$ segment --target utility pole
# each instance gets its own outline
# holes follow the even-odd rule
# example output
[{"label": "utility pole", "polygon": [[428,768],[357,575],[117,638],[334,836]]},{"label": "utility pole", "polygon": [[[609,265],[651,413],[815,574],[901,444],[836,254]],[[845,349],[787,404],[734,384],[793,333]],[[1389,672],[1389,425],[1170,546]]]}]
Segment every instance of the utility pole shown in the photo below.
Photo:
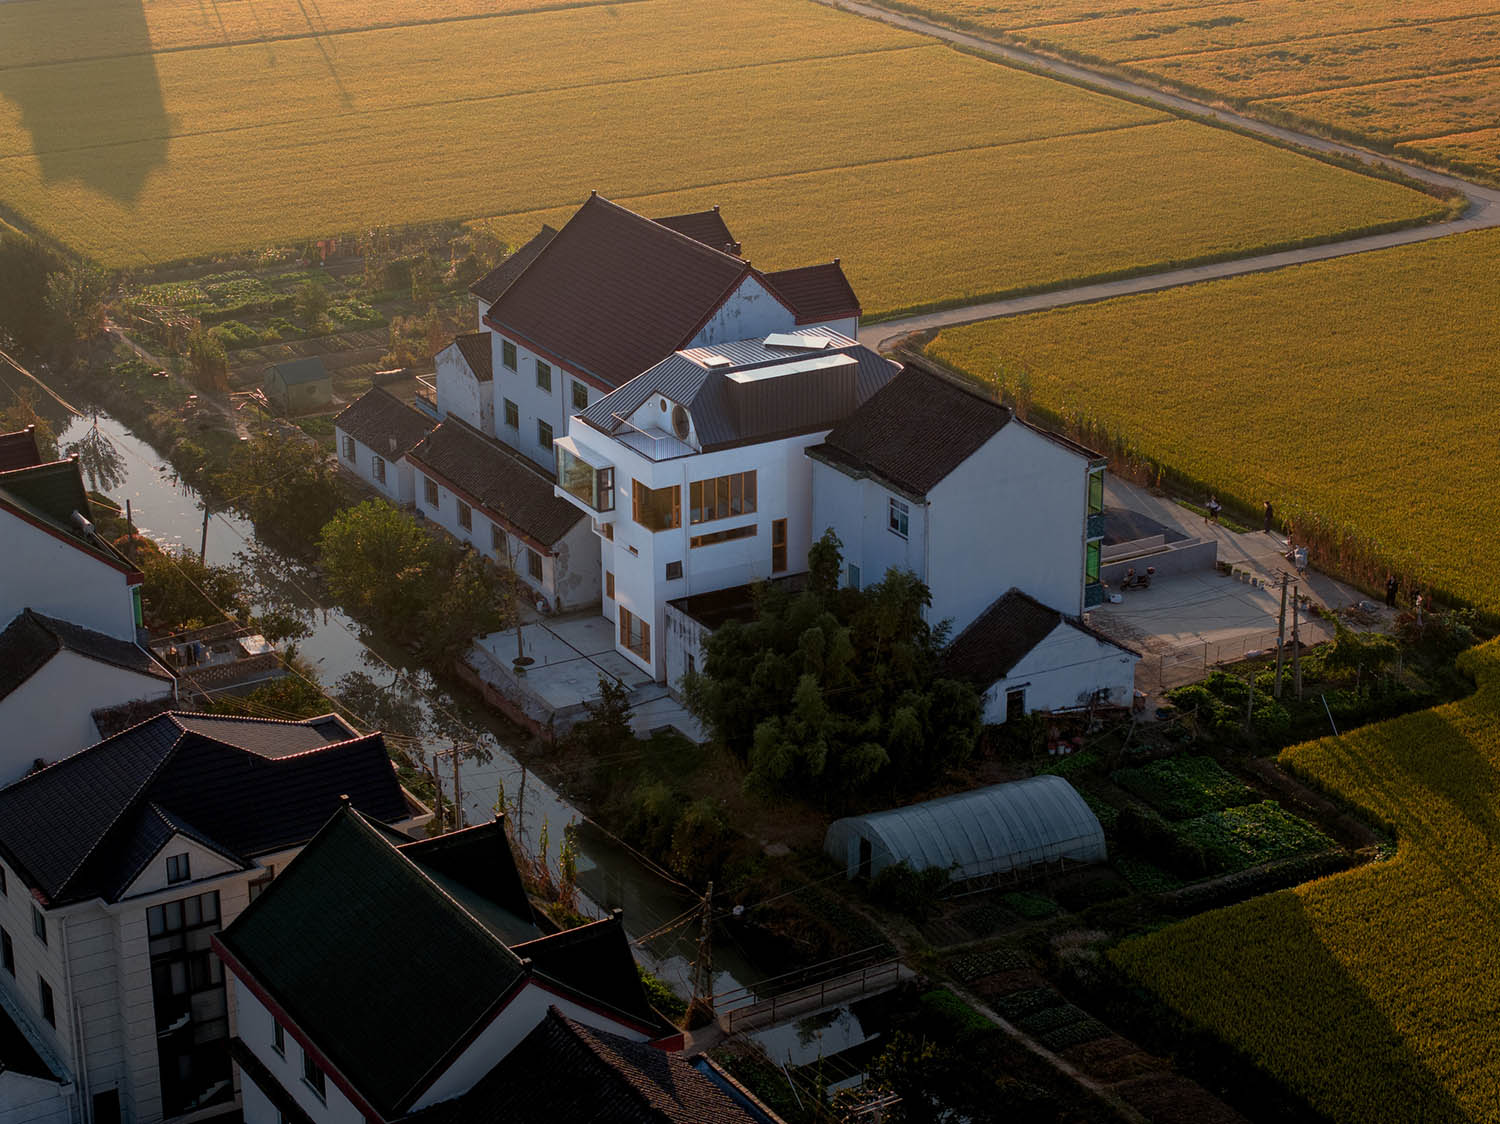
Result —
[{"label": "utility pole", "polygon": [[1293,652],[1292,656],[1294,689],[1299,702],[1302,697],[1302,681],[1300,667],[1300,643],[1298,593],[1299,587],[1294,583],[1292,595],[1292,615],[1293,625],[1292,638]]},{"label": "utility pole", "polygon": [[125,508],[127,523],[127,541],[129,554],[133,562],[136,558],[136,545],[134,541],[134,537],[133,518],[130,498],[127,496]]},{"label": "utility pole", "polygon": [[697,1007],[700,1001],[712,1016],[712,905],[713,883],[709,882],[703,899],[699,943],[694,965],[693,997],[689,1008]]},{"label": "utility pole", "polygon": [[206,503],[204,507],[200,547],[200,564],[204,563],[206,556],[206,544],[210,514],[210,510]]},{"label": "utility pole", "polygon": [[1278,638],[1276,668],[1274,684],[1274,697],[1279,699],[1282,694],[1283,666],[1285,646],[1285,634],[1287,599],[1288,574],[1284,571],[1280,574],[1281,594],[1281,599],[1278,629]]},{"label": "utility pole", "polygon": [[442,797],[438,764],[444,757],[451,757],[453,768],[454,796],[452,801],[454,810],[453,819],[454,831],[465,827],[462,802],[463,794],[461,784],[461,761],[463,746],[456,741],[450,749],[441,751],[432,751],[433,762],[432,775],[437,788],[437,818],[441,829],[441,807]]}]

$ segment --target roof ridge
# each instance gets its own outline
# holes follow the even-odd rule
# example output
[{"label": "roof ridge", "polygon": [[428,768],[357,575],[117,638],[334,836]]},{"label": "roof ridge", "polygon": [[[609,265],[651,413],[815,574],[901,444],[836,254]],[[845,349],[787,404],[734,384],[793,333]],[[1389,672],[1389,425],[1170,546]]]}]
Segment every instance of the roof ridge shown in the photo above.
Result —
[{"label": "roof ridge", "polygon": [[[603,204],[637,221],[658,229],[716,258],[722,258],[749,267],[749,263],[738,257],[712,247],[625,206],[593,191],[575,215],[594,202]],[[664,216],[670,218],[680,216]],[[696,214],[701,212],[687,212]]]},{"label": "roof ridge", "polygon": [[339,719],[337,713],[333,711],[303,719],[290,719],[224,714],[209,712],[174,709],[162,712],[163,715],[176,716],[181,715],[199,720],[232,722],[233,723],[297,726],[309,726],[313,723],[329,718]]},{"label": "roof ridge", "polygon": [[339,741],[326,743],[293,753],[268,756],[228,743],[220,743],[253,755],[274,765],[280,762],[299,760],[311,754],[326,752],[381,738],[383,747],[383,731],[371,731],[363,734],[357,734]]},{"label": "roof ridge", "polygon": [[903,368],[918,374],[928,376],[998,411],[1005,412],[1010,420],[1018,420],[1014,410],[990,394],[985,393],[977,383],[970,379],[961,377],[938,366],[919,356],[903,357]]}]

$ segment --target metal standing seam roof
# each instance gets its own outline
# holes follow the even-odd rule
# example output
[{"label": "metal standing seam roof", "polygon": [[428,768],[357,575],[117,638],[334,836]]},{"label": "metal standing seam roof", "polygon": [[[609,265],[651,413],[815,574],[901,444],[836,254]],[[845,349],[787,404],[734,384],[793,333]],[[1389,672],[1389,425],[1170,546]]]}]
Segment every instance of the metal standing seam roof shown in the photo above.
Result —
[{"label": "metal standing seam roof", "polygon": [[841,819],[829,826],[824,851],[847,864],[851,848],[861,838],[870,840],[873,850],[872,873],[904,860],[915,869],[948,868],[955,881],[1065,859],[1087,862],[1104,861],[1107,856],[1102,826],[1080,794],[1064,778],[1048,775],[988,787],[891,810]]}]

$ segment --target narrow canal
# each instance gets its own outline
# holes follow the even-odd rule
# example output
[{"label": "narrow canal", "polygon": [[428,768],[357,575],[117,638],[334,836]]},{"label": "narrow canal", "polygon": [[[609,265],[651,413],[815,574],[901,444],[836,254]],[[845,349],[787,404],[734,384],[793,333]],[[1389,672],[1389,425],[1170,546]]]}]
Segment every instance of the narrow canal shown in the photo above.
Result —
[{"label": "narrow canal", "polygon": [[[390,683],[398,671],[430,687],[437,706],[455,714],[480,733],[489,761],[463,763],[461,771],[465,819],[470,825],[490,819],[502,784],[523,846],[535,852],[545,825],[549,839],[548,860],[555,873],[565,825],[580,823],[578,866],[582,912],[601,917],[608,909],[623,908],[626,930],[635,938],[657,930],[689,909],[695,900],[688,893],[650,871],[631,854],[588,823],[560,792],[523,766],[513,752],[521,737],[515,729],[465,693],[435,682],[404,650],[381,645],[338,608],[319,603],[308,584],[293,579],[300,566],[257,539],[252,524],[230,513],[211,517],[204,535],[203,505],[194,490],[182,483],[154,449],[117,420],[101,412],[97,425],[124,457],[124,480],[108,494],[123,506],[128,497],[137,529],[161,546],[204,548],[208,562],[245,565],[262,581],[289,589],[298,607],[308,613],[312,634],[298,643],[298,651],[315,667],[321,684],[329,690],[343,675],[361,671],[382,683]],[[696,950],[697,922],[637,946],[637,958],[684,997],[691,993],[691,960]],[[714,992],[723,992],[764,979],[733,946],[714,950]],[[74,418],[58,437],[60,449],[79,439],[94,422],[88,418]],[[452,796],[451,772],[445,764],[444,792]],[[411,693],[427,713],[430,703]]]}]

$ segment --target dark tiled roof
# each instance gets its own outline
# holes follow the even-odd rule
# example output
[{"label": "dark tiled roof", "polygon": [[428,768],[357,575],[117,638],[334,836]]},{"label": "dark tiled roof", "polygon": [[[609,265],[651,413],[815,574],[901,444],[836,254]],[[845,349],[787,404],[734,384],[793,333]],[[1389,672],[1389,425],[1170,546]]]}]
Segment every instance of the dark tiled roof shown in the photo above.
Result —
[{"label": "dark tiled roof", "polygon": [[542,352],[609,387],[617,387],[684,345],[751,270],[748,264],[595,195],[587,200],[522,274],[491,307],[486,319],[496,330]]},{"label": "dark tiled roof", "polygon": [[531,959],[536,970],[552,979],[605,1004],[645,1025],[657,1024],[661,1019],[651,1007],[641,981],[619,911],[612,917],[512,946],[517,955]]},{"label": "dark tiled roof", "polygon": [[1051,608],[1013,587],[988,607],[952,641],[944,654],[944,665],[949,674],[986,688],[1002,678],[1062,623],[1124,651],[1137,654],[1082,621]]},{"label": "dark tiled roof", "polygon": [[672,216],[656,218],[655,222],[714,249],[737,256],[741,253],[741,244],[732,235],[720,213],[719,208],[715,206],[709,210]]},{"label": "dark tiled roof", "polygon": [[553,1124],[559,1120],[573,1124],[755,1124],[771,1117],[747,1112],[681,1055],[584,1026],[552,1008],[536,1028],[467,1093],[407,1117],[406,1124]]},{"label": "dark tiled roof", "polygon": [[[829,329],[815,328],[785,334],[807,339],[807,347],[767,346],[761,338],[678,351],[623,386],[591,404],[580,417],[604,433],[614,434],[624,428],[618,417],[628,417],[652,397],[660,396],[687,409],[703,451],[830,428],[873,396],[900,370],[900,365]],[[775,383],[776,391],[766,404],[770,409],[743,409],[739,390],[730,388],[734,374],[847,356],[853,375],[852,383],[834,387],[829,368],[790,374]],[[712,365],[715,356],[728,360],[728,364]]]},{"label": "dark tiled roof", "polygon": [[[143,851],[162,838],[163,823],[179,823],[220,852],[244,858],[300,844],[311,837],[347,793],[365,813],[388,822],[407,818],[409,809],[379,733],[353,738],[321,721],[287,723],[256,719],[221,719],[226,728],[215,738],[188,726],[198,715],[161,714],[0,790],[0,848],[51,905],[118,893]],[[257,727],[251,738],[264,752],[239,748],[224,740],[238,724]],[[278,733],[296,748],[286,756],[276,753]],[[322,740],[313,745],[309,729]]]},{"label": "dark tiled roof", "polygon": [[809,324],[851,317],[858,318],[862,312],[860,302],[836,259],[829,263],[766,273],[763,278],[794,310],[798,324]]},{"label": "dark tiled roof", "polygon": [[317,382],[328,378],[328,373],[320,355],[296,358],[269,365],[266,369],[267,376],[274,373],[280,377],[284,385],[289,386]]},{"label": "dark tiled roof", "polygon": [[909,495],[923,497],[1013,419],[1010,409],[940,374],[910,365],[865,404],[833,429],[824,444],[811,448],[808,454],[858,475],[874,475]]},{"label": "dark tiled roof", "polygon": [[200,713],[179,712],[174,719],[184,729],[241,749],[269,758],[276,758],[304,752],[359,737],[358,731],[333,713],[296,722],[261,719],[247,720],[241,717]]},{"label": "dark tiled roof", "polygon": [[408,454],[413,463],[441,479],[483,509],[491,518],[506,524],[536,542],[550,548],[584,517],[579,509],[553,495],[554,478],[525,457],[460,420],[450,417],[430,432]]},{"label": "dark tiled roof", "polygon": [[63,1083],[43,1060],[25,1034],[14,1022],[4,1006],[0,1006],[0,1074],[12,1072],[44,1080]]},{"label": "dark tiled roof", "polygon": [[343,1076],[387,1119],[404,1111],[466,1037],[526,975],[521,960],[352,809],[340,809],[277,879],[217,939]]},{"label": "dark tiled roof", "polygon": [[402,402],[382,388],[372,388],[334,418],[335,425],[380,456],[392,460],[401,456],[420,440],[435,424],[429,416]]},{"label": "dark tiled roof", "polygon": [[469,368],[480,382],[492,382],[492,334],[486,330],[457,336],[454,341]]},{"label": "dark tiled roof", "polygon": [[488,303],[492,303],[500,297],[552,240],[558,232],[549,225],[544,225],[538,234],[510,255],[494,269],[470,285],[470,293]]},{"label": "dark tiled roof", "polygon": [[538,935],[533,910],[507,837],[503,815],[490,822],[448,833],[438,837],[396,844],[404,856],[420,865],[425,873],[472,915],[508,945],[532,939]]},{"label": "dark tiled roof", "polygon": [[73,522],[72,515],[75,511],[87,517],[91,509],[76,457],[63,460],[0,472],[0,505],[51,529],[79,549],[126,573],[132,572],[135,568],[116,551],[93,536],[86,535]]},{"label": "dark tiled roof", "polygon": [[29,426],[25,429],[8,433],[0,433],[0,472],[32,466],[42,463],[41,455],[34,437],[34,427]]},{"label": "dark tiled roof", "polygon": [[173,676],[138,645],[26,609],[15,617],[0,635],[0,699],[5,698],[64,649],[94,660],[162,681],[162,690],[167,690],[173,681]]}]

